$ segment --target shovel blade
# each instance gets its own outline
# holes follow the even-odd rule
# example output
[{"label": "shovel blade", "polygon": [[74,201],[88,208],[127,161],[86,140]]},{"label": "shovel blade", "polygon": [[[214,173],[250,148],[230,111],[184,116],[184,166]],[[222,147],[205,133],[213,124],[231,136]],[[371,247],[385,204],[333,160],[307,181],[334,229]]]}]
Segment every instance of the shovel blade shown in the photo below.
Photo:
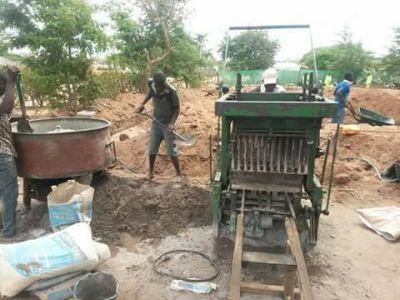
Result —
[{"label": "shovel blade", "polygon": [[17,128],[18,132],[29,133],[33,132],[33,130],[30,125],[29,121],[26,119],[19,119],[17,123]]},{"label": "shovel blade", "polygon": [[184,133],[182,134],[175,134],[176,138],[176,142],[180,145],[187,146],[191,146],[195,144],[196,142],[196,137],[188,133]]}]

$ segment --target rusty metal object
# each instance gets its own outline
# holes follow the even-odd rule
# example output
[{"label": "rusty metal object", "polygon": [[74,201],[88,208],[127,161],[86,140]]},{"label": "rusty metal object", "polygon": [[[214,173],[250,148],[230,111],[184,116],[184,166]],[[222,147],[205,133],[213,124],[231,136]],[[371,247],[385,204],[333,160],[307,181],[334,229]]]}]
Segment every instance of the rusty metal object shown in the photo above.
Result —
[{"label": "rusty metal object", "polygon": [[[17,132],[17,125],[13,123],[13,136],[18,157],[17,159],[18,175],[25,178],[34,179],[52,179],[83,176],[103,169],[111,164],[115,158],[112,150],[113,146],[110,137],[110,122],[102,119],[88,118],[56,118],[35,120],[30,122],[33,129],[33,133],[21,132]],[[59,132],[54,132],[61,127],[63,129]]]}]

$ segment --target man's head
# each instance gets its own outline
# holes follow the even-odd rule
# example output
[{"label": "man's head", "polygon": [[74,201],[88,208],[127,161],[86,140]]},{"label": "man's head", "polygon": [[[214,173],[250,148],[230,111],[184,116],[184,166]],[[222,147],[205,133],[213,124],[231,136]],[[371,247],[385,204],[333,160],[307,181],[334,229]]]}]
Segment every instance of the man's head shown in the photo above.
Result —
[{"label": "man's head", "polygon": [[350,82],[354,82],[354,74],[351,72],[346,72],[344,75],[344,79],[350,81]]},{"label": "man's head", "polygon": [[262,76],[263,76],[263,82],[266,92],[273,92],[276,86],[278,77],[278,73],[274,68],[270,68],[265,71],[264,72]]},{"label": "man's head", "polygon": [[3,71],[0,71],[0,96],[1,96],[5,93],[8,77],[7,73]]},{"label": "man's head", "polygon": [[165,90],[166,86],[166,77],[164,73],[162,72],[158,72],[153,75],[153,80],[154,84],[157,94],[159,94],[163,92]]}]

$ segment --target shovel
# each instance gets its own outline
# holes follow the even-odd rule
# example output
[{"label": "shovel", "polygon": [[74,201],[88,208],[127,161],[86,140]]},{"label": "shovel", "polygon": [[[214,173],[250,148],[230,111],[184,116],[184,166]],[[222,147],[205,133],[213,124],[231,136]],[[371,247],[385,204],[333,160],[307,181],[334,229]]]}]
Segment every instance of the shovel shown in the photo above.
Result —
[{"label": "shovel", "polygon": [[156,123],[161,127],[171,132],[176,138],[177,139],[176,142],[182,145],[187,146],[191,146],[195,144],[196,142],[196,137],[188,133],[179,134],[174,130],[172,130],[169,128],[164,124],[150,115],[144,110],[140,113],[143,115],[144,115]]},{"label": "shovel", "polygon": [[16,84],[17,92],[20,104],[22,114],[22,118],[17,121],[17,128],[18,132],[29,132],[27,133],[33,132],[33,130],[27,118],[26,111],[25,103],[24,100],[21,85],[21,75],[19,72],[17,75]]},{"label": "shovel", "polygon": [[351,102],[348,101],[346,104],[346,106],[349,110],[352,115],[357,122],[360,122],[361,119],[359,113],[357,113],[357,112],[352,105]]}]

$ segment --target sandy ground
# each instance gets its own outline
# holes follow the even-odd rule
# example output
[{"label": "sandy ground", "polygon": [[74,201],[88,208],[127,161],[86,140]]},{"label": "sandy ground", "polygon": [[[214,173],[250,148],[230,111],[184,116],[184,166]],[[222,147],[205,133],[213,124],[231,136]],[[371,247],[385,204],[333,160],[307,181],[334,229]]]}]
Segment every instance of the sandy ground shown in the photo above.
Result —
[{"label": "sandy ground", "polygon": [[[92,224],[95,236],[110,244],[113,257],[100,268],[116,274],[120,284],[120,299],[126,300],[169,299],[179,300],[200,299],[227,299],[231,267],[232,243],[227,240],[215,240],[210,227],[209,161],[209,135],[215,135],[214,97],[203,90],[180,90],[182,111],[177,130],[195,133],[198,142],[192,147],[180,149],[183,171],[186,176],[185,182],[178,184],[171,182],[174,173],[163,149],[158,160],[156,180],[151,183],[143,181],[146,171],[146,147],[149,122],[145,117],[134,115],[133,111],[144,96],[137,94],[127,94],[115,101],[103,99],[98,101],[94,107],[99,116],[110,119],[114,125],[112,129],[116,141],[119,158],[123,163],[97,178],[95,183],[94,216]],[[307,263],[316,299],[379,299],[392,300],[400,298],[399,275],[400,261],[398,257],[400,244],[388,242],[363,226],[356,215],[356,208],[398,205],[400,198],[400,184],[381,183],[372,169],[360,161],[348,161],[341,159],[351,155],[369,159],[382,170],[388,167],[399,158],[400,140],[398,133],[385,131],[400,131],[398,127],[387,129],[373,127],[373,131],[380,130],[385,132],[368,132],[342,136],[340,143],[340,159],[336,166],[333,198],[329,216],[321,216],[319,243],[307,253]],[[214,281],[219,287],[210,295],[202,296],[191,293],[170,291],[169,286],[172,279],[155,273],[152,269],[153,263],[157,256],[166,251],[177,248],[201,251],[211,257],[219,267],[221,273]],[[396,119],[400,119],[400,92],[391,90],[354,88],[352,96],[353,104],[389,114]],[[27,214],[18,213],[20,229],[48,227],[45,203],[35,202],[32,211]],[[176,263],[171,268],[189,276],[196,276],[196,272],[208,273],[207,263],[185,259],[182,264]],[[334,129],[326,122],[323,132],[324,137]],[[242,299],[275,299],[245,295]],[[126,134],[125,140],[119,141],[121,133]],[[352,123],[351,117],[347,116],[346,121]],[[323,163],[321,158],[316,165]]]}]

